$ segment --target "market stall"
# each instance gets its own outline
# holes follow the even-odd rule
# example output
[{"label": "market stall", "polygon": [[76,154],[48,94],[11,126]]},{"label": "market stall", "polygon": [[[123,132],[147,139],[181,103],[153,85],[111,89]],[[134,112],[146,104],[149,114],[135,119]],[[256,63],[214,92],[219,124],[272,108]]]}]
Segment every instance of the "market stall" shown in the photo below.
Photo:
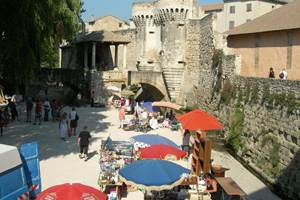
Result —
[{"label": "market stall", "polygon": [[109,138],[103,142],[99,151],[99,162],[100,170],[99,175],[98,184],[101,190],[110,196],[115,197],[121,198],[122,194],[127,191],[127,186],[123,182],[119,180],[119,170],[125,166],[133,162],[134,159],[132,143],[128,142],[120,141],[113,141]]}]

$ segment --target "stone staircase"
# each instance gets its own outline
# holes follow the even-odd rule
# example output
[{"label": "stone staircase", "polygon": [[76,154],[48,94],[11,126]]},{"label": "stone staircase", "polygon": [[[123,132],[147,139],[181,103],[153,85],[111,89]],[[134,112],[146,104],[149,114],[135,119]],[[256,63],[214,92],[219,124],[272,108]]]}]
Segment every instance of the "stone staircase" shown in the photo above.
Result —
[{"label": "stone staircase", "polygon": [[173,100],[177,98],[179,94],[182,83],[184,71],[184,67],[176,66],[171,68],[167,67],[162,67],[164,80],[165,80],[166,86],[170,96],[171,100]]}]

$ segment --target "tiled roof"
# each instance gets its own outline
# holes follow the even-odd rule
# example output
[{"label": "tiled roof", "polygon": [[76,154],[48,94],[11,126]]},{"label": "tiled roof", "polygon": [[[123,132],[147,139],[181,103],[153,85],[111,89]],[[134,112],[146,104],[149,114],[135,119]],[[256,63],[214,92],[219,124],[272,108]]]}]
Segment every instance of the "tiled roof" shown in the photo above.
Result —
[{"label": "tiled roof", "polygon": [[96,31],[84,33],[79,34],[76,39],[76,43],[88,42],[92,42],[113,43],[129,43],[130,41],[126,39],[126,37],[119,35],[109,31],[101,30],[103,31]]},{"label": "tiled roof", "polygon": [[202,6],[202,10],[205,12],[217,10],[223,10],[224,6],[224,4],[222,3],[218,3],[220,4],[210,4]]},{"label": "tiled roof", "polygon": [[288,4],[276,9],[264,15],[246,23],[236,27],[233,29],[229,31],[225,32],[225,34],[230,35],[236,35],[253,33],[266,32],[283,30],[296,29],[300,28],[300,0],[296,0],[295,2],[291,3]]}]

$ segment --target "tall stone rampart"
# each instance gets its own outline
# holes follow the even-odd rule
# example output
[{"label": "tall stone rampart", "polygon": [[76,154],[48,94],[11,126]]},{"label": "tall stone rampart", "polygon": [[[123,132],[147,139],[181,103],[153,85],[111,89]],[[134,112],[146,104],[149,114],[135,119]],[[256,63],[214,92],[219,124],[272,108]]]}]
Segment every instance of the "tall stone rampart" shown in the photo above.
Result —
[{"label": "tall stone rampart", "polygon": [[138,58],[137,62],[139,63],[139,70],[146,71],[160,71],[158,54],[161,49],[160,36],[160,26],[155,18],[154,9],[155,11],[154,3],[134,3],[132,7],[132,18],[137,28],[136,31],[136,35],[138,47]]},{"label": "tall stone rampart", "polygon": [[211,77],[213,76],[211,69],[212,59],[214,51],[213,22],[214,19],[212,15],[209,15],[204,18],[200,20],[189,20],[187,24],[185,52],[184,56],[185,60],[184,80],[181,85],[181,89],[179,97],[177,101],[178,103],[185,104],[185,102],[190,105],[197,103],[197,93],[200,93],[204,96],[210,96],[210,92],[213,79]]}]

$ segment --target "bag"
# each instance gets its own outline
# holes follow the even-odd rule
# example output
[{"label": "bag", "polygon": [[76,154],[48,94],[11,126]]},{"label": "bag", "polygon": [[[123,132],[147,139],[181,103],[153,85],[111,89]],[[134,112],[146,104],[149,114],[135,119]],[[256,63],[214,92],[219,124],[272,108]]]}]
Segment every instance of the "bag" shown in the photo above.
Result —
[{"label": "bag", "polygon": [[284,73],[282,71],[279,75],[279,78],[282,79],[284,78]]},{"label": "bag", "polygon": [[79,117],[76,113],[75,120],[78,121],[79,119]]},{"label": "bag", "polygon": [[67,131],[69,137],[73,136],[72,135],[72,129],[70,128],[68,128]]}]

